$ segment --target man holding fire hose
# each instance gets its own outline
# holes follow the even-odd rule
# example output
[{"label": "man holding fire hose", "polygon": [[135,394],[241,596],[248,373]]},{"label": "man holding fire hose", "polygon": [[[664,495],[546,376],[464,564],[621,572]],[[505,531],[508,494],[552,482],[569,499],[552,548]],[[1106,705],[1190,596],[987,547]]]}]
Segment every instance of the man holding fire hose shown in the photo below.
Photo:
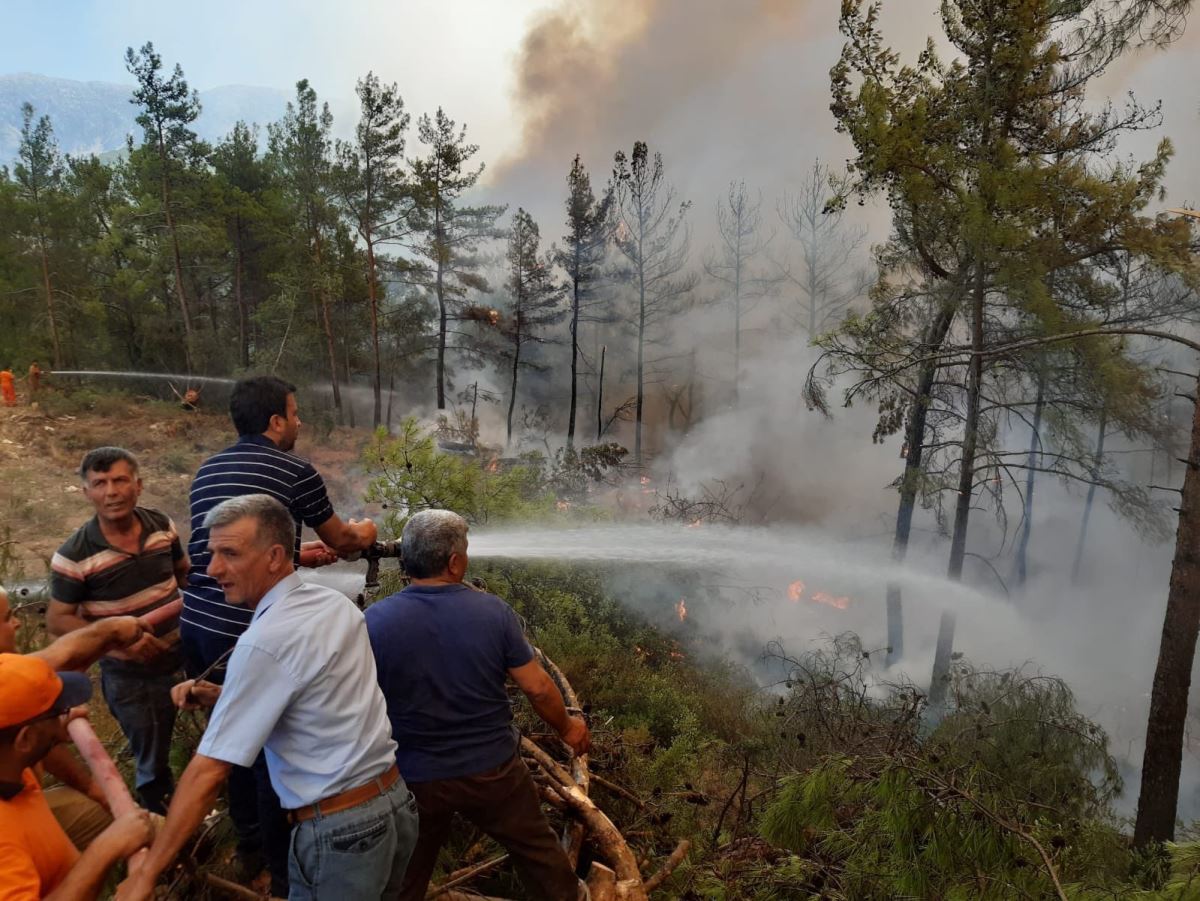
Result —
[{"label": "man holding fire hose", "polygon": [[[142,486],[137,458],[122,447],[101,447],[88,452],[80,466],[84,493],[96,511],[94,517],[70,536],[52,557],[47,627],[53,635],[64,635],[105,617],[131,615],[140,616],[178,600],[180,586],[186,582],[189,563],[173,521],[166,515],[138,504]],[[174,787],[169,755],[176,712],[169,691],[179,680],[178,617],[171,617],[153,632],[147,632],[134,645],[110,652],[100,661],[102,694],[132,749],[136,763],[136,788],[141,804],[153,813],[165,813],[166,801]]]},{"label": "man holding fire hose", "polygon": [[[291,512],[271,496],[257,494],[231,498],[214,507],[204,519],[209,551],[208,571],[228,600],[251,611],[251,623],[237,640],[214,711],[197,752],[182,776],[165,822],[145,860],[117,890],[120,901],[150,899],[157,881],[210,810],[233,765],[249,766],[264,748],[271,781],[293,824],[288,858],[291,899],[395,899],[417,835],[416,803],[396,768],[396,750],[362,612],[347,598],[334,590],[301,582],[293,566],[295,531]],[[189,699],[197,685],[189,680],[176,687],[176,699],[184,706],[195,706]]]},{"label": "man holding fire hose", "polygon": [[[292,454],[301,425],[294,386],[272,375],[239,380],[230,396],[230,415],[239,437],[236,443],[204,461],[191,486],[189,498],[191,525],[189,548],[193,566],[184,594],[181,634],[186,669],[192,678],[206,673],[206,680],[220,685],[225,675],[222,663],[252,620],[251,610],[230,603],[208,569],[209,555],[206,516],[225,499],[259,493],[271,496],[287,508],[295,525],[295,545],[292,561],[298,565],[317,566],[368,548],[376,538],[376,526],[369,520],[344,522],[333,510],[321,475],[309,462]],[[287,825],[267,772],[266,760],[258,759],[250,770],[237,765],[228,779],[230,815],[238,835],[238,850],[243,875],[253,879],[260,869],[260,854],[272,874],[272,894],[284,896],[288,894]],[[315,530],[321,541],[300,544],[300,532],[305,525]]]},{"label": "man holding fire hose", "polygon": [[[111,868],[120,860],[149,843],[154,833],[149,813],[137,808],[117,818],[80,854],[52,814],[33,769],[67,740],[66,729],[67,720],[87,714],[83,706],[91,696],[91,685],[86,675],[75,673],[56,674],[48,662],[37,655],[0,654],[0,896],[8,901],[33,901],[37,899],[88,901],[97,897]],[[139,627],[125,630],[139,637],[143,633]]]},{"label": "man holding fire hose", "polygon": [[423,900],[441,846],[448,835],[452,816],[457,812],[507,848],[531,897],[551,901],[574,901],[588,894],[543,814],[534,782],[518,751],[518,738],[505,683],[510,677],[529,699],[535,711],[577,755],[588,753],[590,732],[583,718],[566,710],[560,691],[537,660],[515,612],[500,598],[465,585],[468,525],[462,517],[448,510],[427,510],[416,513],[404,527],[402,538],[404,568],[412,580],[407,588],[367,608],[366,622],[397,748],[397,761],[419,804],[420,833],[400,896],[403,901]]},{"label": "man holding fire hose", "polygon": [[[52,814],[77,850],[83,852],[113,821],[107,797],[90,772],[75,756],[65,744],[59,744],[48,750],[36,767],[62,782],[42,792]],[[84,670],[109,651],[126,648],[139,642],[152,628],[146,622],[131,616],[115,616],[102,619],[58,639],[47,647],[26,655],[43,660],[53,670]],[[6,591],[0,586],[0,655],[16,653],[16,619]],[[4,896],[0,885],[0,897]]]}]

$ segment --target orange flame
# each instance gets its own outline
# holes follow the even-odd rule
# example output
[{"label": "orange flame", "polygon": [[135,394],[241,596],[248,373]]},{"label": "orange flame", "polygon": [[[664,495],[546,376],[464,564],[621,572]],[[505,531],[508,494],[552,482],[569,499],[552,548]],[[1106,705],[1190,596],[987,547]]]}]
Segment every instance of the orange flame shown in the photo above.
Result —
[{"label": "orange flame", "polygon": [[788,585],[787,592],[789,599],[793,602],[798,602],[802,599],[806,586],[802,580],[797,580]]},{"label": "orange flame", "polygon": [[842,610],[848,609],[850,602],[849,596],[841,596],[835,597],[825,592],[817,592],[812,595],[812,600],[816,603],[836,608]]},{"label": "orange flame", "polygon": [[488,309],[488,320],[490,325],[494,326],[498,324],[500,316],[499,311],[492,309]]},{"label": "orange flame", "polygon": [[571,506],[571,502],[564,500],[557,500],[556,503],[556,509],[561,512],[569,510]]},{"label": "orange flame", "polygon": [[697,528],[703,525],[702,519],[698,519],[691,522],[686,525],[686,528]]},{"label": "orange flame", "polygon": [[681,598],[675,606],[675,609],[680,622],[685,622],[688,614],[685,599]]}]

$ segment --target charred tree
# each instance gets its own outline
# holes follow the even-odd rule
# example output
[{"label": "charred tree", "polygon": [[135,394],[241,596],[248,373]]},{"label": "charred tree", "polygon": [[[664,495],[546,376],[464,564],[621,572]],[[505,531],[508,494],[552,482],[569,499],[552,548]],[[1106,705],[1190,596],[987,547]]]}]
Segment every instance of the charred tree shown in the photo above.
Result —
[{"label": "charred tree", "polygon": [[731,308],[732,318],[731,323],[733,359],[732,395],[735,407],[738,403],[741,378],[741,349],[743,318],[766,293],[771,283],[755,270],[755,260],[763,251],[767,243],[760,234],[761,218],[761,195],[751,199],[743,181],[731,182],[727,194],[717,203],[718,248],[708,254],[704,262],[704,270],[708,277],[717,283],[725,301]]},{"label": "charred tree", "polygon": [[641,467],[643,460],[643,423],[648,344],[657,341],[666,323],[676,312],[682,296],[694,287],[696,280],[684,274],[689,248],[689,232],[685,218],[691,203],[676,203],[675,189],[665,182],[663,162],[659,152],[651,156],[645,142],[637,141],[629,157],[621,150],[615,154],[611,188],[614,198],[614,241],[630,268],[634,303],[633,326],[636,342],[635,465]]},{"label": "charred tree", "polygon": [[[1152,688],[1139,795],[1133,838],[1135,847],[1174,839],[1180,777],[1192,671],[1200,625],[1200,403],[1194,403],[1190,442],[1185,469],[1171,578],[1157,664]],[[1196,390],[1200,399],[1200,383],[1198,379]]]},{"label": "charred tree", "polygon": [[1100,467],[1104,458],[1104,451],[1107,423],[1107,406],[1101,406],[1095,454],[1093,460],[1093,480],[1088,489],[1080,526],[1080,530],[1073,561],[1071,576],[1072,584],[1078,584],[1090,517],[1096,493]]},{"label": "charred tree", "polygon": [[567,447],[573,449],[577,419],[579,364],[580,354],[579,333],[581,322],[613,322],[612,312],[603,309],[604,299],[601,289],[604,263],[610,237],[611,189],[598,201],[591,187],[590,179],[577,154],[568,175],[567,230],[564,249],[553,251],[554,261],[566,272],[570,307],[571,368],[567,436]]},{"label": "charred tree", "polygon": [[795,194],[783,194],[776,207],[778,218],[799,247],[799,262],[784,255],[775,261],[780,280],[797,291],[795,307],[787,311],[794,324],[802,329],[810,341],[839,322],[851,304],[865,293],[868,283],[867,271],[856,266],[856,258],[866,237],[865,231],[843,222],[844,210],[829,203],[836,193],[833,174],[816,160],[808,178]]}]

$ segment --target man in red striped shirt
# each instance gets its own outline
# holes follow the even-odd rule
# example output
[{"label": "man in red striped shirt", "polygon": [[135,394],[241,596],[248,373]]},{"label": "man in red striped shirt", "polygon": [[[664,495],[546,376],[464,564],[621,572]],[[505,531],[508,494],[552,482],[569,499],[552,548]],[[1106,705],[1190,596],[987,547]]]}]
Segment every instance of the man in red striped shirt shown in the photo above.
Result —
[{"label": "man in red striped shirt", "polygon": [[[87,453],[80,468],[84,491],[96,514],[64,543],[52,558],[51,596],[46,623],[51,634],[62,635],[108,616],[141,616],[176,599],[187,577],[189,562],[173,522],[163,513],[137,505],[142,488],[137,459],[123,448],[101,447]],[[164,813],[173,785],[169,756],[175,711],[169,689],[181,679],[177,619],[170,619],[129,647],[111,652],[101,659],[101,688],[107,703],[129,741],[136,761],[136,788],[142,806],[154,813]]]}]

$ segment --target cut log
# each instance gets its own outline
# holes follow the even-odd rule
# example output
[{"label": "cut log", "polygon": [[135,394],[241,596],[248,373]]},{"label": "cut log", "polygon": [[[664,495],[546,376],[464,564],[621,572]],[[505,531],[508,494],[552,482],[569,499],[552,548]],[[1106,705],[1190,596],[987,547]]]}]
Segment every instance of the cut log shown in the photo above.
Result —
[{"label": "cut log", "polygon": [[586,880],[592,901],[616,901],[616,877],[613,870],[597,862],[593,862]]},{"label": "cut log", "polygon": [[601,856],[612,864],[618,878],[618,897],[627,898],[631,901],[642,901],[646,896],[636,859],[619,831],[611,821],[574,782],[569,774],[542,749],[526,738],[521,738],[521,745],[523,750],[535,758],[543,770],[551,777],[550,785],[570,806],[574,813],[583,820]]}]

